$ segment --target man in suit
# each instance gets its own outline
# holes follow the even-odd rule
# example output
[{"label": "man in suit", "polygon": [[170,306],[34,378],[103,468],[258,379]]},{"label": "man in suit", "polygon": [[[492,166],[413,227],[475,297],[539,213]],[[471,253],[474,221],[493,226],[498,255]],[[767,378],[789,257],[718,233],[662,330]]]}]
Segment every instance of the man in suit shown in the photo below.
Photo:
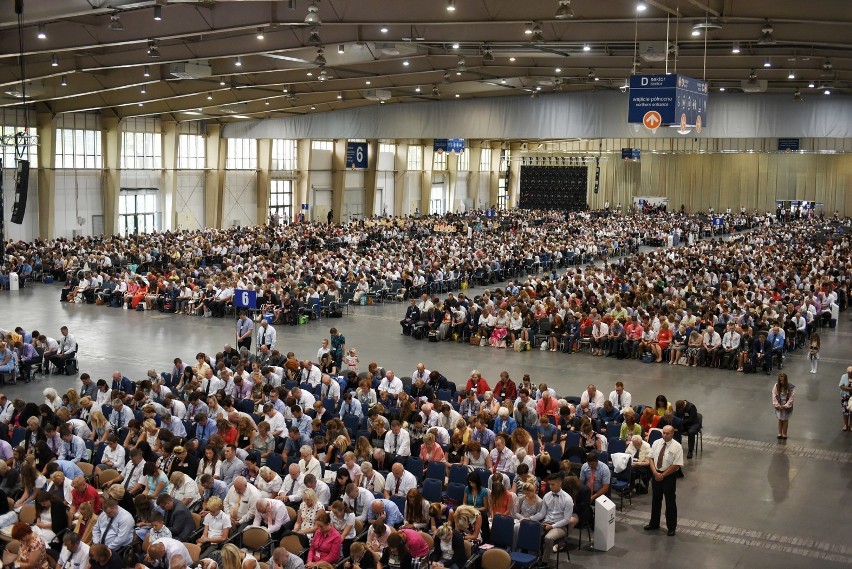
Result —
[{"label": "man in suit", "polygon": [[652,510],[650,522],[643,528],[647,531],[659,529],[663,497],[666,502],[666,514],[667,536],[675,536],[677,524],[676,486],[677,475],[683,465],[683,451],[681,445],[673,439],[674,429],[670,424],[662,429],[663,436],[652,444],[649,461],[652,478]]},{"label": "man in suit", "polygon": [[755,368],[761,367],[768,376],[772,370],[771,345],[768,343],[765,332],[761,332],[758,338],[754,343],[753,354],[754,352],[754,359],[753,359]]},{"label": "man in suit", "polygon": [[399,322],[402,328],[402,334],[407,335],[411,335],[412,328],[420,319],[420,310],[417,306],[415,299],[411,299],[407,308],[404,319]]},{"label": "man in suit", "polygon": [[174,539],[183,542],[187,541],[195,529],[195,523],[188,508],[182,501],[174,499],[171,495],[165,494],[161,494],[157,500],[157,505],[161,507],[165,512],[164,518],[166,527],[170,530]]},{"label": "man in suit", "polygon": [[687,459],[693,458],[693,452],[696,436],[701,427],[696,406],[692,403],[686,400],[677,400],[675,406],[675,416],[681,419],[682,423],[682,430],[687,432],[688,442]]}]

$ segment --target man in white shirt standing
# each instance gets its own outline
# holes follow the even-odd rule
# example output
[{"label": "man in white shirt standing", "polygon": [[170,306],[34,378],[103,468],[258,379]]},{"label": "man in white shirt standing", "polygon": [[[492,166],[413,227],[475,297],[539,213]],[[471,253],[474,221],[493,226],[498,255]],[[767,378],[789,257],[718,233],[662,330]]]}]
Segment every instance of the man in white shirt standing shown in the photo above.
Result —
[{"label": "man in white shirt standing", "polygon": [[260,323],[257,333],[257,343],[258,347],[267,346],[270,350],[274,349],[275,344],[277,337],[277,333],[274,327],[271,326],[265,318]]},{"label": "man in white shirt standing", "polygon": [[632,399],[631,394],[624,389],[623,382],[619,381],[615,383],[615,388],[609,395],[609,399],[615,409],[620,412],[627,407],[631,407]]},{"label": "man in white shirt standing", "polygon": [[651,481],[652,491],[652,509],[650,522],[643,528],[647,531],[659,529],[663,497],[666,502],[666,514],[667,536],[675,536],[677,524],[676,486],[677,473],[683,465],[683,450],[681,445],[673,439],[674,429],[670,424],[662,429],[662,438],[655,441],[651,448],[649,459],[649,464],[652,477]]}]

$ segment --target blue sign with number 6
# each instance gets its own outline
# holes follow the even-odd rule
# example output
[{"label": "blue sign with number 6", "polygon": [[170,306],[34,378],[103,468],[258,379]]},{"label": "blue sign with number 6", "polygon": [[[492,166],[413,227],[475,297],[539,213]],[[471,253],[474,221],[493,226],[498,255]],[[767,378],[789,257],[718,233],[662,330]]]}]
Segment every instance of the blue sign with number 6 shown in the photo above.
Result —
[{"label": "blue sign with number 6", "polygon": [[234,297],[234,306],[243,309],[257,309],[257,295],[256,291],[250,290],[236,289]]}]

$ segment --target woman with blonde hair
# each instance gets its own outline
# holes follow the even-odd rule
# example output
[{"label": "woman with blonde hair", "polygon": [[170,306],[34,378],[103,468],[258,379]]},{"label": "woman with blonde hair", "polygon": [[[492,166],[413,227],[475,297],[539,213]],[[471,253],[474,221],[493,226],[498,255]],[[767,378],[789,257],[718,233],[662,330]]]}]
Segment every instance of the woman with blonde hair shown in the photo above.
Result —
[{"label": "woman with blonde hair", "polygon": [[359,436],[356,441],[354,452],[356,461],[360,463],[361,462],[369,460],[372,458],[373,448],[370,444],[369,439],[365,436]]},{"label": "woman with blonde hair", "polygon": [[68,401],[66,407],[71,415],[72,416],[77,416],[79,412],[80,408],[80,399],[79,395],[76,390],[72,388],[67,391],[65,395]]},{"label": "woman with blonde hair", "polygon": [[56,411],[59,407],[61,403],[61,400],[58,395],[57,391],[53,388],[47,387],[43,392],[44,399],[44,403],[50,407],[52,411]]},{"label": "woman with blonde hair", "polygon": [[97,521],[97,516],[94,515],[93,506],[91,502],[83,502],[80,506],[77,513],[80,515],[73,521],[72,530],[80,537],[80,541],[89,545],[92,543],[92,535],[93,529]]},{"label": "woman with blonde hair", "polygon": [[276,498],[281,489],[283,481],[280,475],[267,466],[263,466],[259,470],[255,485],[262,493],[267,493],[270,498]]},{"label": "woman with blonde hair", "polygon": [[201,500],[201,496],[199,492],[198,487],[192,479],[182,472],[176,471],[171,474],[169,481],[169,489],[168,493],[176,500],[183,502],[188,507]]},{"label": "woman with blonde hair", "polygon": [[322,506],[318,501],[317,495],[315,491],[309,488],[302,491],[302,503],[299,508],[295,525],[293,531],[300,534],[305,535],[310,539],[316,530],[316,517],[318,513],[324,511]]},{"label": "woman with blonde hair", "polygon": [[146,440],[154,453],[159,453],[160,449],[159,430],[154,419],[146,419],[143,423],[143,437],[140,437],[141,440]]},{"label": "woman with blonde hair", "polygon": [[472,506],[466,505],[461,505],[456,508],[453,517],[453,524],[456,530],[460,532],[466,541],[470,541],[477,545],[481,542],[481,537],[482,517],[478,509]]},{"label": "woman with blonde hair", "polygon": [[92,411],[88,421],[91,428],[91,439],[96,446],[106,441],[106,439],[111,431],[111,425],[101,411],[97,410]]}]

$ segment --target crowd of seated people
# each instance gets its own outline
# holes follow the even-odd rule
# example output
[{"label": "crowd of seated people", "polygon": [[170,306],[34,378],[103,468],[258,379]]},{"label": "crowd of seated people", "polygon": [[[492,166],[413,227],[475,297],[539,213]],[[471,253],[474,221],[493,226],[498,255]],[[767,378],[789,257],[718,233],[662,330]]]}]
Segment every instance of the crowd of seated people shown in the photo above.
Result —
[{"label": "crowd of seated people", "polygon": [[[473,345],[574,352],[585,346],[593,355],[650,362],[725,368],[745,371],[781,369],[786,352],[809,346],[818,327],[832,326],[849,302],[852,261],[848,225],[823,225],[811,218],[780,225],[770,225],[724,240],[699,241],[690,245],[635,254],[601,266],[569,267],[563,272],[533,274],[472,298],[450,293],[443,299],[437,294],[412,299],[401,323],[403,333],[420,339],[430,332],[439,340],[470,341]],[[848,230],[822,240],[825,231]]]},{"label": "crowd of seated people", "polygon": [[[638,467],[619,492],[645,491],[640,452],[664,425],[673,425],[692,442],[701,425],[694,405],[681,400],[673,406],[661,395],[649,411],[640,409],[620,382],[606,398],[591,384],[578,396],[559,397],[554,390],[525,376],[517,384],[506,370],[493,385],[477,371],[456,383],[421,362],[404,378],[372,361],[364,372],[335,375],[318,371],[321,363],[275,352],[262,362],[254,355],[227,347],[211,357],[199,352],[191,365],[176,357],[167,373],[152,371],[136,382],[117,371],[109,379],[96,379],[83,372],[79,385],[60,394],[50,387],[36,403],[0,396],[0,504],[11,498],[15,509],[0,512],[7,526],[26,521],[52,559],[75,554],[79,546],[121,559],[156,559],[180,550],[179,544],[197,544],[201,558],[223,559],[249,528],[263,527],[274,544],[289,543],[287,549],[310,564],[368,557],[380,562],[401,555],[437,560],[449,567],[460,562],[459,545],[487,542],[494,523],[518,527],[523,519],[547,524],[548,552],[576,527],[593,523],[591,503],[598,494],[613,494],[618,474],[608,454],[620,450]],[[592,490],[586,479],[589,467],[604,472]],[[34,518],[20,508],[32,503],[38,513]],[[269,550],[255,553],[268,559]]]},{"label": "crowd of seated people", "polygon": [[[234,289],[255,290],[265,308],[278,322],[295,324],[306,306],[319,301],[356,303],[380,299],[391,292],[394,297],[418,297],[421,293],[460,288],[463,281],[472,284],[492,283],[534,268],[551,268],[627,254],[643,244],[656,244],[669,234],[678,241],[717,230],[708,216],[660,213],[628,216],[605,212],[581,212],[569,213],[511,210],[485,217],[481,211],[425,217],[375,218],[336,225],[316,223],[157,233],[147,235],[83,237],[6,244],[8,257],[33,268],[31,275],[50,274],[64,283],[59,300],[156,309],[175,313],[221,316],[232,301]],[[727,233],[759,225],[768,215],[729,215],[721,231]]]}]

